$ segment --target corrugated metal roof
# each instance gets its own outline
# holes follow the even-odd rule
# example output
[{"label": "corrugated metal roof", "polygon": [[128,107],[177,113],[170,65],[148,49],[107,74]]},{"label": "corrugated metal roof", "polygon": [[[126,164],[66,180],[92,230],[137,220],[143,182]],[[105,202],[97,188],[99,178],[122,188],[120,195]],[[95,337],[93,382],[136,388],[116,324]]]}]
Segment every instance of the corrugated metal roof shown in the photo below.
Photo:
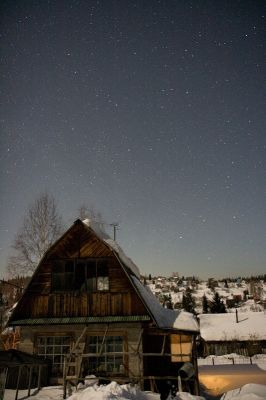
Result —
[{"label": "corrugated metal roof", "polygon": [[150,317],[147,315],[136,315],[132,316],[116,316],[94,317],[73,317],[51,318],[41,318],[27,319],[11,321],[8,325],[15,326],[39,325],[68,324],[73,324],[96,323],[104,323],[127,322],[132,322],[149,321]]}]

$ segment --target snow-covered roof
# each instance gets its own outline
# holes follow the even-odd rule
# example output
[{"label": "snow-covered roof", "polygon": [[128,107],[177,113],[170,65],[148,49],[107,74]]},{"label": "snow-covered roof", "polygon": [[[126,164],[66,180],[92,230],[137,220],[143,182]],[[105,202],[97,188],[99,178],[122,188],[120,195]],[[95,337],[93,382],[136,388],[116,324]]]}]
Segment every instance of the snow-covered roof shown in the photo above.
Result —
[{"label": "snow-covered roof", "polygon": [[152,314],[157,324],[161,328],[172,328],[187,331],[198,332],[199,328],[198,324],[193,314],[187,312],[167,309],[161,306],[157,299],[148,287],[143,285],[135,276],[131,276],[132,281]]},{"label": "snow-covered roof", "polygon": [[163,308],[151,291],[140,282],[140,272],[138,268],[134,263],[124,252],[117,242],[110,238],[108,234],[102,230],[99,224],[89,219],[81,221],[87,226],[92,229],[99,239],[103,241],[116,255],[120,261],[131,271],[130,277],[135,287],[145,303],[146,306],[152,315],[155,321],[160,328],[171,328],[188,331],[197,332],[199,331],[199,326],[194,316],[190,313],[171,310]]},{"label": "snow-covered roof", "polygon": [[82,222],[93,230],[97,237],[103,241],[113,251],[114,251],[118,258],[133,274],[130,275],[134,285],[144,301],[159,327],[164,328],[173,328],[181,330],[197,332],[199,331],[198,323],[192,314],[185,312],[176,311],[163,308],[151,291],[140,282],[140,272],[138,268],[130,258],[128,258],[118,243],[109,237],[101,228],[99,224],[91,220],[87,219]]},{"label": "snow-covered roof", "polygon": [[238,312],[238,324],[236,321],[236,317],[235,313],[213,314],[203,314],[199,315],[200,321],[200,332],[203,339],[207,341],[214,341],[237,340],[241,341],[248,340],[266,340],[266,314],[263,312]]},{"label": "snow-covered roof", "polygon": [[114,251],[119,260],[130,270],[139,278],[140,278],[140,273],[139,269],[134,263],[124,252],[117,242],[110,238],[108,234],[101,229],[100,224],[90,219],[86,219],[82,221],[85,225],[86,225],[92,229],[99,239],[100,239],[113,251]]}]

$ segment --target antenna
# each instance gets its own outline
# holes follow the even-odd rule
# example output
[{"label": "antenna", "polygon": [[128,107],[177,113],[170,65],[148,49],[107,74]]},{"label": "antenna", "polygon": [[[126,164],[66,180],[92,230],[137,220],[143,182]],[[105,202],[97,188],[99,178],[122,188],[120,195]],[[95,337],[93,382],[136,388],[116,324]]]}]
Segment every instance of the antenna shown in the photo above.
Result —
[{"label": "antenna", "polygon": [[119,224],[116,222],[114,222],[109,225],[113,227],[113,240],[116,241],[116,231],[118,230]]}]

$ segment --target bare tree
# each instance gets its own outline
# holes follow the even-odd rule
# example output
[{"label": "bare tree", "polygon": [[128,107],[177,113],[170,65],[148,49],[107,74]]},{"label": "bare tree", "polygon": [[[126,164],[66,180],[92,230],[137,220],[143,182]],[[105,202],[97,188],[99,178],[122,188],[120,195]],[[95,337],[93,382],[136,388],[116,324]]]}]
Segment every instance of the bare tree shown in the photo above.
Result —
[{"label": "bare tree", "polygon": [[31,275],[36,268],[40,260],[46,251],[55,241],[59,237],[63,230],[62,217],[59,215],[54,197],[47,193],[43,193],[36,199],[34,203],[30,205],[24,218],[23,223],[16,236],[12,247],[14,252],[9,259],[7,269],[10,276],[27,275]]}]

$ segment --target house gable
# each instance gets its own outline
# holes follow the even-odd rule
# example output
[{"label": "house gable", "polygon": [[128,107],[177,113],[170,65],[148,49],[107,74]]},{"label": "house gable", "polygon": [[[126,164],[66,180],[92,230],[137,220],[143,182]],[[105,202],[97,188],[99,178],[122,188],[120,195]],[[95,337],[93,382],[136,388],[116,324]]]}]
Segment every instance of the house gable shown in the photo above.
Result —
[{"label": "house gable", "polygon": [[37,321],[42,319],[44,324],[46,319],[65,322],[67,318],[74,318],[78,321],[84,322],[84,318],[117,317],[134,317],[141,316],[149,320],[149,314],[146,308],[128,275],[128,266],[124,265],[112,247],[98,236],[93,229],[78,220],[45,254],[10,319],[9,324],[12,325],[18,322],[32,324],[33,320]]}]

